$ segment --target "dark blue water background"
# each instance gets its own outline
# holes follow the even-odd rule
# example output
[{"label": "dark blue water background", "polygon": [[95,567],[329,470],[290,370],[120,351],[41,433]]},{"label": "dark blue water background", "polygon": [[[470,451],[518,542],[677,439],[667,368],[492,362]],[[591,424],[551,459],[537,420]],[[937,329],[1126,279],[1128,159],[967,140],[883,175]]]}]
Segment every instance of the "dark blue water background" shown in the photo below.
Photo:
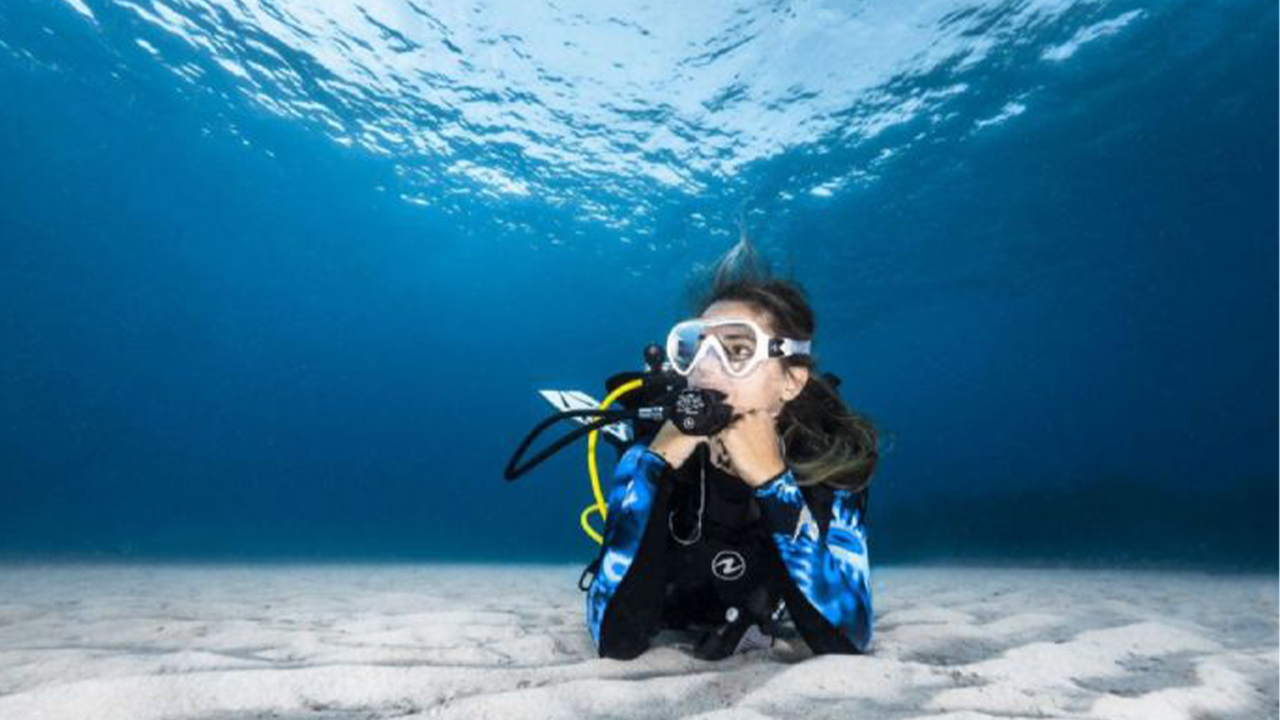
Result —
[{"label": "dark blue water background", "polygon": [[511,486],[499,476],[513,445],[550,409],[535,394],[542,387],[600,392],[605,376],[639,366],[641,349],[688,312],[679,299],[693,276],[735,243],[740,213],[762,252],[808,287],[818,312],[820,363],[843,377],[847,400],[876,421],[886,441],[870,514],[872,563],[936,559],[1275,567],[1277,543],[1277,9],[1268,2],[751,2],[603,9],[594,3],[256,2],[15,0],[0,4],[0,552],[9,557],[588,559],[595,546],[577,529],[577,513],[590,499],[581,444]]}]

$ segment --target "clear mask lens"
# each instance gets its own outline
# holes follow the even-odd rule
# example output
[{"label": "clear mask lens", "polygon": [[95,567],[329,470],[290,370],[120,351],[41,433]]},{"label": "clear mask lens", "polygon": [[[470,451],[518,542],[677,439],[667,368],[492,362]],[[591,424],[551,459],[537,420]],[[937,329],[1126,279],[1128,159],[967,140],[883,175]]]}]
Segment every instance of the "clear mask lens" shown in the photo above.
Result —
[{"label": "clear mask lens", "polygon": [[751,370],[756,360],[758,337],[754,329],[749,325],[742,323],[711,324],[707,323],[682,323],[673,330],[673,340],[669,349],[670,360],[678,371],[686,374],[692,371],[694,364],[699,361],[699,354],[713,353],[719,356],[725,368],[730,374],[739,375],[745,374]]}]

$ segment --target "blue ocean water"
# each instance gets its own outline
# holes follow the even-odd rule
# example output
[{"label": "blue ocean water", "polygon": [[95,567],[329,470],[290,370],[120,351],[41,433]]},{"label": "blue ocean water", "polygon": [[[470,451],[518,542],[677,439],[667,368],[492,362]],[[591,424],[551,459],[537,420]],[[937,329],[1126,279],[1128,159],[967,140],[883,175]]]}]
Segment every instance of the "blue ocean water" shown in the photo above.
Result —
[{"label": "blue ocean water", "polygon": [[648,3],[254,0],[27,0],[0,4],[0,548],[5,557],[588,560],[595,548],[576,523],[590,496],[581,444],[510,485],[500,475],[513,446],[551,409],[535,394],[544,387],[601,393],[606,376],[640,366],[642,348],[689,312],[680,299],[696,276],[737,242],[740,220],[775,267],[806,285],[817,309],[820,365],[842,377],[847,401],[876,421],[885,441],[869,518],[872,563],[936,560],[1275,567],[1277,554],[1277,7],[1265,2],[785,2]]}]

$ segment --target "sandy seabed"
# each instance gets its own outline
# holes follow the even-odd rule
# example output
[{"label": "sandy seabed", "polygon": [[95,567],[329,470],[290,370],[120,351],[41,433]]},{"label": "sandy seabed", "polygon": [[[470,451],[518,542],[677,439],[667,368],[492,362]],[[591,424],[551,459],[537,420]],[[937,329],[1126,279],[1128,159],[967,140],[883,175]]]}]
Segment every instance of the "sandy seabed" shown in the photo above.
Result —
[{"label": "sandy seabed", "polygon": [[813,657],[798,638],[712,663],[692,658],[687,637],[665,632],[651,651],[630,663],[596,658],[584,625],[578,566],[466,565],[0,565],[0,719],[46,719],[255,718],[311,719],[416,717],[548,720],[554,718],[840,719],[1139,718],[1150,720],[1278,717],[1277,576],[1140,571],[929,567],[874,567],[876,631],[870,655]]}]

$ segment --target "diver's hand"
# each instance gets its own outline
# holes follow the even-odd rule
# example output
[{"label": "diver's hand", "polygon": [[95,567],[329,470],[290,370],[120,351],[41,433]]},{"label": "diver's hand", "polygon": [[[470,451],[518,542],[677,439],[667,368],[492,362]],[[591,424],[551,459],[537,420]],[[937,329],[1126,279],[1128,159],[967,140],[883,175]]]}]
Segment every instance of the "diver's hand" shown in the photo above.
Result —
[{"label": "diver's hand", "polygon": [[736,414],[729,425],[714,437],[727,451],[735,473],[753,488],[758,487],[782,473],[787,468],[780,448],[774,417],[761,408]]},{"label": "diver's hand", "polygon": [[679,469],[699,445],[708,439],[704,436],[696,436],[688,435],[679,430],[670,420],[666,420],[649,446],[650,450],[664,459],[672,469]]}]

